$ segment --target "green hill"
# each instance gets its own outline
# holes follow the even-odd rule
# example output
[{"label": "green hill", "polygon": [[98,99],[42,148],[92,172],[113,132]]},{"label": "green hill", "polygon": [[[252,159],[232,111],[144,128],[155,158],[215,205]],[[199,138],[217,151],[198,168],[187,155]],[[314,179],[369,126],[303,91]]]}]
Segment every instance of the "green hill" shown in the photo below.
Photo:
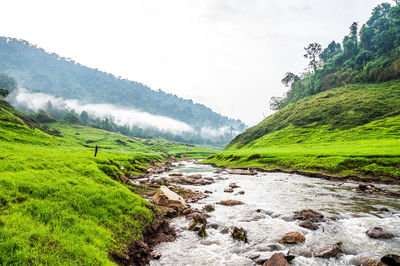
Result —
[{"label": "green hill", "polygon": [[221,152],[210,158],[204,162],[235,167],[257,167],[263,169],[271,169],[296,170],[304,172],[330,174],[341,176],[355,176],[361,178],[370,178],[400,183],[400,80],[394,80],[385,83],[349,85],[345,88],[338,88],[303,99],[284,108],[238,136]]},{"label": "green hill", "polygon": [[[73,126],[66,124],[52,124],[48,127],[41,125],[31,118],[13,109],[7,102],[0,100],[0,264],[5,265],[78,265],[110,265],[114,264],[110,259],[109,253],[123,254],[129,244],[141,237],[144,228],[153,223],[153,211],[145,200],[131,191],[132,187],[120,182],[121,176],[136,175],[142,174],[152,159],[163,159],[156,150],[160,149],[169,154],[174,154],[178,156],[183,153],[190,157],[206,156],[213,152],[209,149],[169,142],[161,142],[132,138],[101,130],[80,126]],[[101,148],[95,159],[93,145],[97,145]]]}]

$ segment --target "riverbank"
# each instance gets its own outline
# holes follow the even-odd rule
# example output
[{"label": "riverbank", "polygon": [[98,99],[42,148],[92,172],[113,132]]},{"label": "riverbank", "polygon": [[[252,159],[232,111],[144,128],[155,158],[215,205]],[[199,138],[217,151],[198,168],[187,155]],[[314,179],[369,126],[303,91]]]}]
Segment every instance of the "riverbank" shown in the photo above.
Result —
[{"label": "riverbank", "polygon": [[[125,248],[120,249],[110,252],[110,256],[114,262],[120,265],[148,265],[151,260],[160,258],[160,254],[154,253],[153,249],[161,243],[175,240],[177,236],[174,228],[170,226],[171,220],[189,213],[190,209],[189,203],[197,202],[198,200],[206,197],[205,194],[195,190],[185,188],[177,184],[172,184],[165,178],[157,178],[158,176],[170,171],[184,162],[193,162],[193,159],[177,160],[174,157],[164,161],[153,160],[143,175],[130,179],[125,184],[133,193],[143,198],[150,204],[149,208],[152,212],[152,222],[143,229],[142,236],[138,239],[128,239],[124,244]],[[159,192],[161,187],[166,185],[170,193],[176,193],[176,196],[180,196],[187,205],[185,208],[177,208],[174,204],[170,205],[166,202],[157,202],[155,195]]]},{"label": "riverbank", "polygon": [[391,184],[400,185],[400,180],[394,179],[385,179],[369,177],[366,176],[362,177],[352,175],[342,176],[321,172],[315,172],[303,170],[304,171],[297,170],[283,169],[275,168],[267,169],[253,166],[247,167],[243,165],[233,165],[227,166],[223,163],[214,162],[210,162],[210,158],[199,162],[201,164],[206,164],[222,169],[234,169],[254,171],[258,172],[271,173],[277,173],[296,174],[301,175],[312,178],[316,178],[334,181],[342,182],[346,182],[350,181],[367,183],[380,184]]},{"label": "riverbank", "polygon": [[379,142],[370,147],[366,144],[357,146],[356,143],[348,144],[342,142],[340,147],[335,143],[315,145],[296,145],[268,146],[268,148],[258,149],[245,148],[237,150],[231,148],[218,153],[201,162],[201,163],[210,164],[220,167],[240,168],[245,169],[249,168],[267,172],[282,172],[290,174],[299,174],[307,176],[341,181],[348,180],[353,180],[359,182],[366,182],[390,184],[400,184],[400,158],[398,141],[392,140],[393,147],[390,142],[383,145]]}]

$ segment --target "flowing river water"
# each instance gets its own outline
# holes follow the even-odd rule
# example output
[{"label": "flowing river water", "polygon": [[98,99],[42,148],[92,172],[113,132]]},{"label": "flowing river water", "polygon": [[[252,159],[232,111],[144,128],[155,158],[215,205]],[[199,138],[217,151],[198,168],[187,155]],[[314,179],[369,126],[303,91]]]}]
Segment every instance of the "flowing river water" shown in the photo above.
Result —
[{"label": "flowing river water", "polygon": [[[206,238],[201,238],[194,232],[187,230],[189,222],[184,216],[173,220],[172,225],[178,231],[178,238],[173,242],[162,243],[154,251],[162,255],[160,259],[151,261],[151,265],[256,265],[254,257],[259,256],[256,260],[269,258],[277,251],[296,256],[291,265],[358,265],[363,258],[379,258],[387,254],[400,254],[400,199],[395,197],[371,194],[361,194],[354,191],[358,183],[349,182],[343,183],[282,173],[259,173],[253,176],[229,174],[225,171],[219,174],[214,173],[216,168],[191,162],[185,162],[172,170],[186,175],[200,174],[204,177],[223,178],[207,186],[184,186],[191,189],[202,191],[208,190],[214,192],[206,198],[191,204],[192,208],[202,209],[206,204],[214,204],[215,211],[209,213]],[[320,212],[327,218],[315,232],[298,226],[298,222],[291,219],[293,212],[309,208]],[[324,259],[312,257],[312,250],[341,241],[343,252],[338,258]],[[305,243],[293,245],[278,244],[284,233],[295,231],[302,233],[306,239]],[[372,227],[380,227],[394,234],[395,238],[388,240],[380,240],[369,238],[365,232]],[[229,232],[233,226],[241,227],[247,230],[248,243],[232,239]],[[218,205],[214,203],[228,199],[241,200],[245,205],[229,206]],[[230,182],[241,186],[232,193],[225,193],[224,189],[229,187]],[[400,186],[379,185],[380,188],[399,190]],[[383,207],[388,208],[389,212],[378,211]],[[245,191],[243,195],[236,192]],[[168,176],[167,172],[160,176]]]}]

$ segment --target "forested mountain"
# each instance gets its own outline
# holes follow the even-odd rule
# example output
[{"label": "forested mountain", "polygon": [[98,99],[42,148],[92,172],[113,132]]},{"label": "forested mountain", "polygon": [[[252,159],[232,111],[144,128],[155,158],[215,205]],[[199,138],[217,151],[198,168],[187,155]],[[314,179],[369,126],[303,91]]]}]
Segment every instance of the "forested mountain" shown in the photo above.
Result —
[{"label": "forested mountain", "polygon": [[306,52],[304,56],[309,59],[309,69],[298,75],[291,72],[287,72],[282,80],[283,83],[290,88],[283,98],[275,97],[271,98],[271,108],[278,110],[305,97],[319,93],[336,87],[345,86],[351,83],[384,82],[399,77],[400,77],[400,6],[397,0],[394,6],[388,3],[383,3],[374,8],[370,17],[366,23],[359,27],[359,23],[355,22],[350,26],[348,35],[343,38],[342,43],[332,41],[324,50],[319,43],[312,43],[305,48]]},{"label": "forested mountain", "polygon": [[186,100],[160,90],[155,91],[140,83],[120,78],[104,72],[84,66],[70,59],[62,57],[54,53],[48,53],[44,50],[26,41],[10,38],[0,37],[0,73],[6,73],[16,79],[19,86],[28,88],[32,91],[40,92],[69,99],[76,99],[88,103],[108,103],[117,105],[121,107],[129,107],[152,114],[166,116],[186,123],[196,129],[207,127],[213,128],[232,127],[240,131],[246,126],[239,120],[233,120],[214,112],[209,108],[201,104],[196,104],[191,100]]}]

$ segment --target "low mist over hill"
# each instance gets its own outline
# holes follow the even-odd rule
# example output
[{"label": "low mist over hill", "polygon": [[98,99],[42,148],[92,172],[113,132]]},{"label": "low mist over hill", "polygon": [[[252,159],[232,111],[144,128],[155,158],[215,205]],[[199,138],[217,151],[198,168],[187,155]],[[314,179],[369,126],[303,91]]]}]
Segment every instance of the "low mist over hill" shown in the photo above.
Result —
[{"label": "low mist over hill", "polygon": [[[246,125],[239,120],[231,119],[214,112],[209,108],[201,104],[196,104],[191,100],[186,100],[160,90],[155,91],[140,83],[120,78],[104,72],[84,66],[72,60],[53,53],[51,54],[27,41],[4,37],[0,37],[0,72],[5,73],[16,79],[18,86],[27,89],[14,92],[14,102],[18,107],[35,112],[44,107],[49,102],[59,108],[61,103],[69,111],[75,111],[78,115],[83,111],[88,112],[100,119],[109,118],[121,126],[139,127],[143,130],[151,129],[152,133],[141,137],[152,137],[162,135],[167,138],[179,141],[219,145],[228,143],[233,137],[245,129]],[[186,135],[181,137],[183,131]]]}]

